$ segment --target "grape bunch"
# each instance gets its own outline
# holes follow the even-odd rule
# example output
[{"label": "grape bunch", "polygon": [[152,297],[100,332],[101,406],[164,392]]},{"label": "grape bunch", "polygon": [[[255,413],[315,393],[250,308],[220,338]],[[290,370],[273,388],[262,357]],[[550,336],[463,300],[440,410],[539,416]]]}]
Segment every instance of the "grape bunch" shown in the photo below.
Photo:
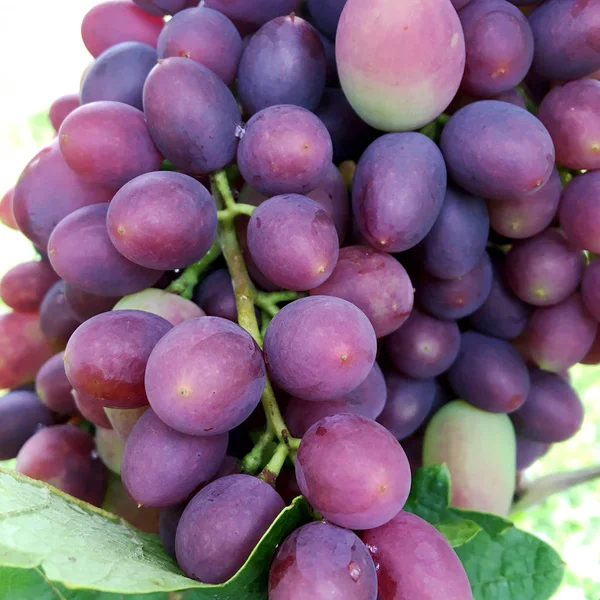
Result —
[{"label": "grape bunch", "polygon": [[268,599],[468,600],[474,597],[464,567],[444,536],[421,518],[403,510],[411,489],[411,476],[420,466],[445,463],[451,473],[453,506],[506,516],[513,502],[518,473],[580,429],[584,408],[569,382],[569,367],[600,362],[600,181],[600,2],[573,0],[420,0],[204,0],[107,0],[88,11],[80,31],[94,61],[84,73],[78,93],[58,98],[49,111],[57,137],[32,159],[0,204],[1,222],[24,233],[41,257],[13,268],[0,280],[0,297],[13,311],[0,317],[0,388],[11,390],[0,401],[0,460],[15,458],[17,471],[121,515],[139,529],[156,533],[187,576],[211,585],[232,579],[287,503],[302,494],[316,518],[289,535],[273,555],[268,581]]}]

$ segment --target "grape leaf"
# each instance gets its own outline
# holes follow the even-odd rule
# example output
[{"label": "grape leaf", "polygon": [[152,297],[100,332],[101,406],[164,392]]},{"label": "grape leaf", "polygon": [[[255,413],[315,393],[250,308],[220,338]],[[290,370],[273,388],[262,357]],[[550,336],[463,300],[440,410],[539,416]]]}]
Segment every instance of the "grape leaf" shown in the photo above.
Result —
[{"label": "grape leaf", "polygon": [[446,538],[453,548],[456,548],[472,540],[481,530],[478,524],[470,520],[463,520],[456,522],[444,522],[435,524],[436,529]]},{"label": "grape leaf", "polygon": [[306,502],[300,497],[282,512],[261,540],[246,563],[231,580],[221,585],[205,585],[184,576],[174,561],[165,554],[157,536],[141,532],[116,516],[91,506],[67,495],[44,483],[30,479],[18,473],[0,468],[0,600],[20,600],[24,598],[71,600],[117,600],[123,595],[132,600],[132,595],[153,594],[145,597],[149,600],[179,600],[180,594],[165,595],[164,593],[190,590],[180,597],[189,600],[263,600],[266,596],[266,577],[272,556],[277,546],[291,531],[311,520]]},{"label": "grape leaf", "polygon": [[549,545],[530,534],[516,529],[510,521],[495,515],[450,507],[450,478],[446,465],[433,465],[420,469],[414,476],[412,489],[405,510],[420,516],[437,527],[442,533],[458,531],[462,533],[463,523],[473,523],[479,528],[478,532],[455,549],[467,572],[475,600],[546,600],[552,597],[562,581],[564,565],[559,555]]}]

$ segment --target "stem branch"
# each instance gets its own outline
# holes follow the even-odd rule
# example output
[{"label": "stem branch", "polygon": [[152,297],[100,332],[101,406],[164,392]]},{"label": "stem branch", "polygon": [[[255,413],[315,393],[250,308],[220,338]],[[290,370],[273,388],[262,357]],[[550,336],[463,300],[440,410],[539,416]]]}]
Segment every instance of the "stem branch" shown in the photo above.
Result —
[{"label": "stem branch", "polygon": [[263,456],[265,451],[269,445],[274,439],[275,435],[270,429],[267,429],[261,436],[251,452],[250,452],[242,459],[242,472],[250,474],[256,474],[263,463]]},{"label": "stem branch", "polygon": [[201,276],[221,254],[221,247],[217,238],[211,247],[202,259],[184,269],[180,276],[167,287],[166,291],[172,293],[177,294],[185,298],[191,299],[194,288],[198,283]]},{"label": "stem branch", "polygon": [[[238,322],[255,340],[262,349],[263,340],[259,329],[254,306],[254,298],[255,292],[248,273],[237,237],[233,220],[229,219],[222,221],[219,229],[219,239],[223,255],[227,263],[232,279],[238,313]],[[287,449],[289,442],[289,435],[278,405],[271,383],[267,376],[262,397],[262,402],[266,417],[268,428]],[[235,203],[226,174],[221,170],[213,175],[213,193],[220,195],[229,209]],[[217,205],[219,205],[218,198],[215,198]]]},{"label": "stem branch", "polygon": [[272,485],[274,484],[276,479],[280,472],[290,451],[288,447],[285,443],[280,443],[277,448],[272,458],[260,474],[259,478]]}]

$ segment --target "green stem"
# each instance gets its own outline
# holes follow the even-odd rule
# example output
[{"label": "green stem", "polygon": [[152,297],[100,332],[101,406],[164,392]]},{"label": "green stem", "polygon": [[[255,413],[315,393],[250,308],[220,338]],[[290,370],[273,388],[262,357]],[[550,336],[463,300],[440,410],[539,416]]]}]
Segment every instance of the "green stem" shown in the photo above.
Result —
[{"label": "green stem", "polygon": [[567,168],[559,165],[557,167],[561,178],[561,182],[563,187],[567,186],[572,180],[574,176],[573,172]]},{"label": "green stem", "polygon": [[[243,257],[237,236],[233,220],[225,220],[220,224],[219,233],[219,239],[223,255],[227,263],[232,280],[238,313],[238,322],[254,339],[262,349],[263,340],[259,329],[254,306],[254,290]],[[271,384],[267,376],[263,393],[261,398],[267,421],[268,429],[276,436],[279,441],[287,446],[290,438]],[[230,208],[230,202],[234,202],[226,175],[222,170],[213,175],[214,193],[218,193],[224,200],[226,205]],[[219,206],[219,198],[215,199]]]},{"label": "green stem", "polygon": [[447,124],[451,117],[449,114],[443,113],[436,119],[436,120],[438,124],[442,126],[442,127]]},{"label": "green stem", "polygon": [[292,450],[297,451],[300,445],[301,441],[300,439],[296,438],[291,438],[289,442],[289,445]]},{"label": "green stem", "polygon": [[268,313],[263,310],[262,312],[261,310],[261,318],[262,322],[260,331],[262,339],[263,338],[264,339],[268,327],[272,319],[272,315]]},{"label": "green stem", "polygon": [[274,433],[268,428],[261,436],[251,452],[248,453],[242,460],[242,472],[250,474],[256,474],[263,463],[263,456],[265,451],[269,445],[274,439]]},{"label": "green stem", "polygon": [[537,116],[538,107],[524,87],[525,86],[517,86],[517,90],[525,102],[526,108],[528,111]]},{"label": "green stem", "polygon": [[215,260],[221,255],[221,247],[217,238],[211,247],[202,259],[186,268],[177,279],[172,282],[165,291],[179,295],[185,298],[191,299],[194,288],[198,283],[201,277]]},{"label": "green stem", "polygon": [[276,305],[282,302],[288,302],[293,301],[305,296],[304,294],[293,291],[289,291],[284,291],[268,293],[259,291],[255,291],[255,298],[254,300],[255,304],[271,317],[274,317],[281,309]]},{"label": "green stem", "polygon": [[235,204],[235,205],[224,210],[218,211],[218,217],[219,221],[222,221],[235,218],[235,216],[243,214],[244,215],[251,216],[256,209],[256,207],[252,205],[246,204]]},{"label": "green stem", "polygon": [[258,477],[273,486],[290,452],[290,450],[285,443],[280,443],[274,453],[270,461],[262,471]]}]

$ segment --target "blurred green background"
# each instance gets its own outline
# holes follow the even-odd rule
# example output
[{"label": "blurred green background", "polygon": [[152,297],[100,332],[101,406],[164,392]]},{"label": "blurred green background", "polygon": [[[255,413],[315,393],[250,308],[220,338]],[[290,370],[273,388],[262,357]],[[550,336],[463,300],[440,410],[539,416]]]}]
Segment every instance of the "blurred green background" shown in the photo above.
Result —
[{"label": "blurred green background", "polygon": [[[54,132],[47,118],[48,107],[56,97],[77,91],[81,74],[91,60],[80,39],[80,24],[83,17],[96,0],[31,0],[27,2],[11,2],[0,0],[0,80],[2,87],[0,106],[0,194],[15,184],[21,170],[36,151],[51,140]],[[550,498],[543,503],[518,516],[517,525],[543,538],[558,550],[567,564],[567,574],[555,600],[600,600],[600,479]],[[585,424],[577,436],[568,442],[555,446],[549,454],[527,471],[526,477],[530,479],[556,472],[600,465],[600,368],[576,366],[572,371],[572,382],[582,397],[586,410]],[[0,225],[0,275],[16,264],[33,258],[35,254],[29,242],[21,235]],[[7,310],[0,302],[0,312]]]}]

